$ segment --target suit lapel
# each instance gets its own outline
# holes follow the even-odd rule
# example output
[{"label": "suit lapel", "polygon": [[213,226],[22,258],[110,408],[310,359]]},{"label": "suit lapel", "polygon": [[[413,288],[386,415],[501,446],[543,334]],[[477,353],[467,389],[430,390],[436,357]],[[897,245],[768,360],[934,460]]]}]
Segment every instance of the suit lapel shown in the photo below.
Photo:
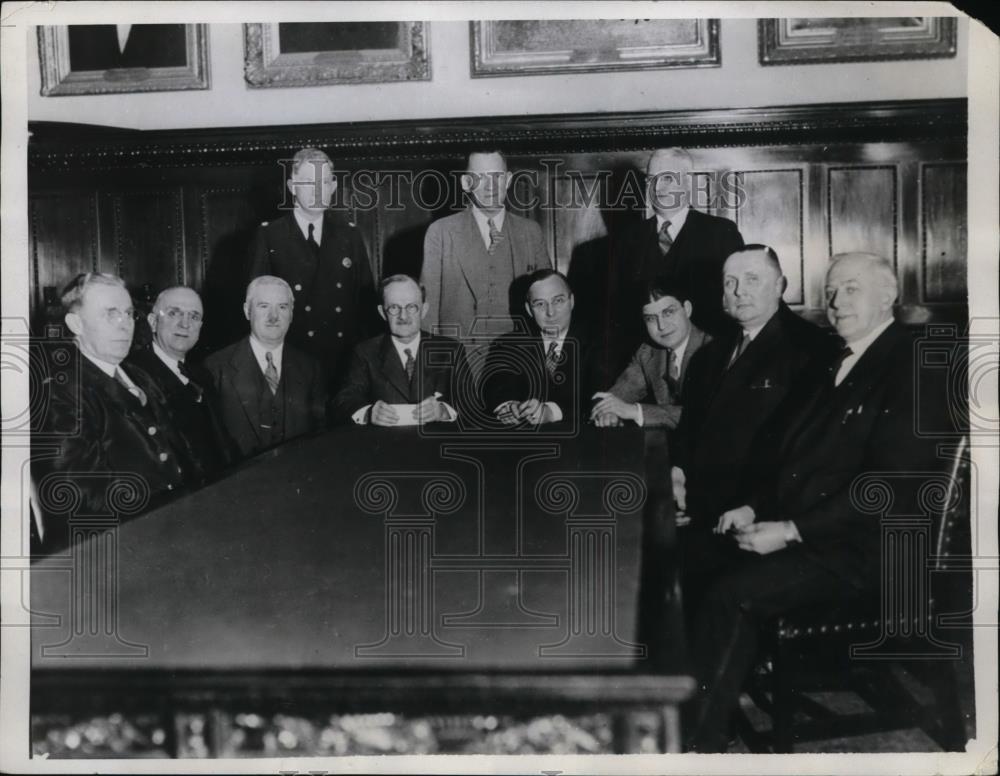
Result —
[{"label": "suit lapel", "polygon": [[689,363],[694,353],[698,351],[704,343],[705,335],[700,329],[692,325],[687,346],[684,353],[680,366],[678,383],[682,386],[686,377]]},{"label": "suit lapel", "polygon": [[[472,251],[463,249],[460,245],[456,258],[466,284],[476,301],[478,286],[476,281],[482,274],[482,268],[469,265],[473,260],[471,256]],[[477,242],[482,245],[482,238],[472,212],[472,205],[466,208],[462,218],[463,236],[461,243],[471,249]]]},{"label": "suit lapel", "polygon": [[[409,404],[410,394],[410,387],[408,379],[398,354],[391,340],[391,335],[383,335],[380,349],[381,367],[387,381],[400,395]],[[419,357],[416,352],[414,358]]]},{"label": "suit lapel", "polygon": [[255,370],[259,372],[260,370],[250,346],[248,337],[235,350],[229,363],[230,373],[230,379],[246,415],[249,426],[260,443],[261,440],[259,427],[260,411]]}]

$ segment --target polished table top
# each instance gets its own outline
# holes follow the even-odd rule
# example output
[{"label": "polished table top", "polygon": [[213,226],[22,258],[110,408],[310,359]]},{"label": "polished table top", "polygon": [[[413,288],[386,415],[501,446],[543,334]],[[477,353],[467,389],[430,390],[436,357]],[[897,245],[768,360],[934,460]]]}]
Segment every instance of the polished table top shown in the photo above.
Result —
[{"label": "polished table top", "polygon": [[[651,518],[664,522],[665,460],[649,453],[660,448],[639,429],[584,429],[574,435],[524,433],[490,437],[434,437],[412,429],[389,430],[351,427],[295,442],[262,455],[219,482],[109,530],[106,518],[74,518],[94,535],[71,551],[36,562],[31,571],[31,602],[38,626],[33,629],[32,658],[35,670],[198,671],[378,672],[419,671],[637,672],[682,673],[682,635],[677,610],[660,610],[655,649],[640,628],[640,600],[650,600],[649,581],[641,591],[643,550],[661,530],[649,528]],[[668,554],[656,555],[654,579],[664,581]],[[662,602],[664,591],[652,591],[652,600]]]}]

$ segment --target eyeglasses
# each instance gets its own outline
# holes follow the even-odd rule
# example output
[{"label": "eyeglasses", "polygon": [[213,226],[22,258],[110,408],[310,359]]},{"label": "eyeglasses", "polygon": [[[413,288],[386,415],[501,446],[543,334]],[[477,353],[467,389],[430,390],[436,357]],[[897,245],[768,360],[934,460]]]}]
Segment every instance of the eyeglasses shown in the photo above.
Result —
[{"label": "eyeglasses", "polygon": [[675,318],[680,309],[679,307],[671,306],[663,309],[657,314],[643,314],[642,318],[645,323],[651,325],[655,324],[660,321],[667,323]]},{"label": "eyeglasses", "polygon": [[530,302],[530,306],[533,312],[544,313],[549,306],[554,310],[558,311],[564,308],[568,303],[568,296],[560,295],[548,300],[537,299]]},{"label": "eyeglasses", "polygon": [[104,316],[108,323],[115,325],[121,324],[125,319],[134,323],[137,318],[136,312],[133,307],[123,310],[116,308],[108,308],[103,311]]},{"label": "eyeglasses", "polygon": [[159,311],[160,315],[165,317],[172,322],[178,323],[184,320],[191,324],[200,324],[203,319],[202,313],[195,311],[187,311],[174,307]]},{"label": "eyeglasses", "polygon": [[421,311],[421,306],[415,303],[410,303],[403,306],[396,304],[392,304],[385,308],[385,312],[390,316],[395,317],[399,317],[404,310],[410,317],[415,316]]}]

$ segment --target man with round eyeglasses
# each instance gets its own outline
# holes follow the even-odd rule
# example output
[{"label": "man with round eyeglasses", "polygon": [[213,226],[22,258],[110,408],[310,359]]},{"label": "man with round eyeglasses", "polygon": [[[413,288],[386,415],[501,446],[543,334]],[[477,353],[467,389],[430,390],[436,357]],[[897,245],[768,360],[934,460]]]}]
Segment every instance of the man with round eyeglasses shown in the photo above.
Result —
[{"label": "man with round eyeglasses", "polygon": [[162,290],[157,297],[147,318],[152,334],[150,347],[137,350],[128,358],[128,363],[137,365],[149,374],[163,391],[177,432],[185,447],[189,482],[194,485],[203,484],[220,474],[236,457],[235,448],[223,426],[211,376],[203,366],[188,357],[199,341],[204,315],[201,299],[193,289],[181,285]]},{"label": "man with round eyeglasses", "polygon": [[335,421],[384,427],[418,425],[436,422],[456,422],[462,409],[473,400],[472,381],[463,346],[457,340],[423,331],[421,325],[428,310],[425,289],[409,275],[397,274],[385,278],[380,285],[379,315],[386,322],[388,331],[359,344],[353,351],[345,383],[334,399],[332,413]]},{"label": "man with round eyeglasses", "polygon": [[[36,525],[43,550],[55,550],[69,543],[69,517],[58,494],[68,487],[80,498],[75,511],[81,514],[106,514],[115,512],[114,505],[124,500],[140,506],[129,513],[141,512],[185,484],[183,446],[173,432],[164,394],[147,372],[132,363],[123,363],[130,350],[135,327],[135,310],[122,278],[102,273],[82,273],[67,285],[62,295],[66,326],[73,333],[79,356],[58,370],[61,360],[54,358],[52,371],[44,377],[34,392],[48,401],[33,402],[32,428],[39,433],[39,453],[31,468],[40,512]],[[49,442],[53,450],[43,451]]]}]

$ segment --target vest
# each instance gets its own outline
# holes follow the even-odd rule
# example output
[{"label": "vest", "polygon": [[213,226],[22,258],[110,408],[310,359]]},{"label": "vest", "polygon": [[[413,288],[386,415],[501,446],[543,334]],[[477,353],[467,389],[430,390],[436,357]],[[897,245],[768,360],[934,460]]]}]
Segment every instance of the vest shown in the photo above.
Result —
[{"label": "vest", "polygon": [[484,270],[473,290],[476,296],[477,318],[498,318],[507,320],[491,321],[488,325],[479,322],[476,334],[495,335],[512,331],[512,326],[509,321],[510,313],[510,287],[514,277],[514,266],[513,251],[509,231],[502,230],[504,236],[493,254],[489,253],[484,242],[480,239],[475,240],[472,261]]},{"label": "vest", "polygon": [[285,380],[280,378],[276,393],[272,394],[262,371],[258,368],[253,370],[255,387],[257,392],[258,403],[258,425],[261,441],[261,450],[281,443],[285,437],[284,399],[285,391]]}]

